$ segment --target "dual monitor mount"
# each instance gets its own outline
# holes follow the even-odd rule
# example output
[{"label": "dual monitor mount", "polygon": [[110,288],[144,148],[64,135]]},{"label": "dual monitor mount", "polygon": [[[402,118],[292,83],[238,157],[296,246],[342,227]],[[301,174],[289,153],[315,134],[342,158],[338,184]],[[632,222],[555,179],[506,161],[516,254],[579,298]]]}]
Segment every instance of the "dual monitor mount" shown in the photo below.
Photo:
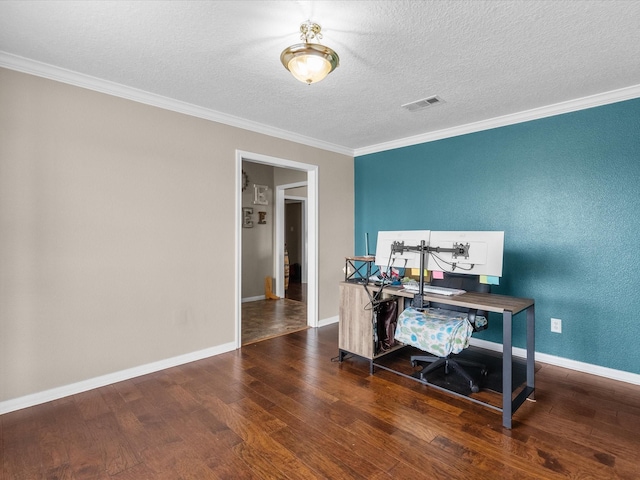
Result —
[{"label": "dual monitor mount", "polygon": [[423,290],[424,286],[425,255],[432,253],[451,253],[454,260],[458,258],[469,259],[469,243],[464,244],[460,243],[454,243],[453,248],[435,247],[428,246],[423,239],[420,245],[412,246],[407,246],[402,242],[396,241],[392,243],[391,248],[392,254],[398,253],[401,254],[406,251],[411,251],[420,253],[420,274],[419,291],[414,295],[413,306],[418,309],[424,308]]}]

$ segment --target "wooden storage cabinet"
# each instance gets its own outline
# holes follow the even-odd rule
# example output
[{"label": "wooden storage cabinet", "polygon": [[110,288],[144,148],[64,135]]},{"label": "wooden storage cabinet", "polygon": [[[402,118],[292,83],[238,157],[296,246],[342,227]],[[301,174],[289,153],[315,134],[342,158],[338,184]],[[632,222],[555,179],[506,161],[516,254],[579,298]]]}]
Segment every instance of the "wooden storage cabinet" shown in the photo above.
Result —
[{"label": "wooden storage cabinet", "polygon": [[374,344],[373,315],[369,297],[363,285],[360,284],[340,283],[339,333],[339,350],[352,353],[370,360],[374,358]]},{"label": "wooden storage cabinet", "polygon": [[[369,360],[373,371],[373,359],[402,347],[401,343],[384,351],[377,351],[376,343],[377,337],[375,333],[377,326],[370,298],[363,284],[345,282],[340,285],[339,334],[340,362],[344,357],[345,352],[351,353]],[[383,295],[382,299],[398,299],[394,294]],[[372,285],[371,290],[373,294],[379,288]]]}]

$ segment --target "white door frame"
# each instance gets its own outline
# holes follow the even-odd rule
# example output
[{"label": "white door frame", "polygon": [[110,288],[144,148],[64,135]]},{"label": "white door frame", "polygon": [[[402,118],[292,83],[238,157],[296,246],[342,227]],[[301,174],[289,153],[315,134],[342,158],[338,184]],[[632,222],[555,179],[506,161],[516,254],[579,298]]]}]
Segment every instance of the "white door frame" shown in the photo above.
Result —
[{"label": "white door frame", "polygon": [[[235,167],[236,187],[235,215],[236,219],[235,246],[235,262],[236,266],[235,285],[235,342],[236,348],[241,348],[241,306],[242,284],[242,160],[279,167],[293,169],[307,172],[307,242],[307,322],[309,326],[314,328],[318,326],[318,192],[318,166],[255,153],[240,150],[236,150],[236,163]],[[282,247],[282,258],[274,260],[276,264],[284,266],[284,251]],[[283,215],[277,215],[276,220],[281,219]],[[282,234],[284,229],[275,228]],[[277,282],[278,286],[283,282]]]},{"label": "white door frame", "polygon": [[303,205],[303,224],[304,232],[302,252],[302,258],[306,260],[307,241],[308,230],[306,221],[307,217],[306,207],[306,197],[301,197],[287,196],[285,190],[287,189],[307,186],[307,181],[276,186],[275,199],[275,235],[274,244],[275,242],[276,255],[274,259],[274,276],[276,279],[276,288],[275,295],[285,298],[284,279],[284,261],[285,227],[285,199],[294,199],[302,201]]}]

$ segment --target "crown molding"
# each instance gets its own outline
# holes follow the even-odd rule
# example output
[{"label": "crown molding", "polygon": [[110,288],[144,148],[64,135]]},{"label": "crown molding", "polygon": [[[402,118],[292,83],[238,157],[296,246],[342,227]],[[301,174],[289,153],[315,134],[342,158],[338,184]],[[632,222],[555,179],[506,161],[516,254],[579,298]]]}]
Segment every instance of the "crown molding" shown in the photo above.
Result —
[{"label": "crown molding", "polygon": [[18,71],[118,97],[223,124],[340,154],[355,157],[453,137],[510,125],[633,99],[640,97],[640,85],[636,85],[577,99],[472,123],[354,149],[316,139],[191,104],[112,82],[4,52],[0,50],[0,67]]},{"label": "crown molding", "polygon": [[0,66],[9,69],[72,85],[167,110],[235,127],[297,143],[353,157],[353,149],[323,141],[241,118],[148,92],[128,86],[98,78],[4,52],[0,50]]},{"label": "crown molding", "polygon": [[400,139],[360,148],[354,149],[354,157],[370,154],[438,140],[520,123],[605,105],[640,97],[640,85],[628,87],[568,101],[507,115],[459,126]]}]

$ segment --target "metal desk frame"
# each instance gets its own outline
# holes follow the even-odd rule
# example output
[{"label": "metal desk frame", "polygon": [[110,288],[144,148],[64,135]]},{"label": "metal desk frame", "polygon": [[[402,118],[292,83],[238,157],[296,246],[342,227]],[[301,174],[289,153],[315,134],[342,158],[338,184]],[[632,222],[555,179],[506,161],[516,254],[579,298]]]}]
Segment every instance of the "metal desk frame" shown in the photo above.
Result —
[{"label": "metal desk frame", "polygon": [[[502,363],[503,368],[502,389],[502,409],[469,397],[464,397],[490,407],[502,412],[503,426],[509,430],[512,426],[512,415],[524,402],[528,398],[534,399],[535,391],[535,303],[533,299],[513,297],[488,293],[468,292],[460,295],[448,296],[432,294],[424,294],[424,300],[502,314],[503,324],[503,340]],[[512,336],[513,316],[524,311],[526,315],[526,386],[513,398],[513,367]],[[398,297],[413,298],[413,294],[396,287],[384,286],[384,294]],[[371,361],[371,372],[376,366],[404,376],[408,376],[378,363],[374,357]],[[378,288],[370,285],[371,290]]]}]

